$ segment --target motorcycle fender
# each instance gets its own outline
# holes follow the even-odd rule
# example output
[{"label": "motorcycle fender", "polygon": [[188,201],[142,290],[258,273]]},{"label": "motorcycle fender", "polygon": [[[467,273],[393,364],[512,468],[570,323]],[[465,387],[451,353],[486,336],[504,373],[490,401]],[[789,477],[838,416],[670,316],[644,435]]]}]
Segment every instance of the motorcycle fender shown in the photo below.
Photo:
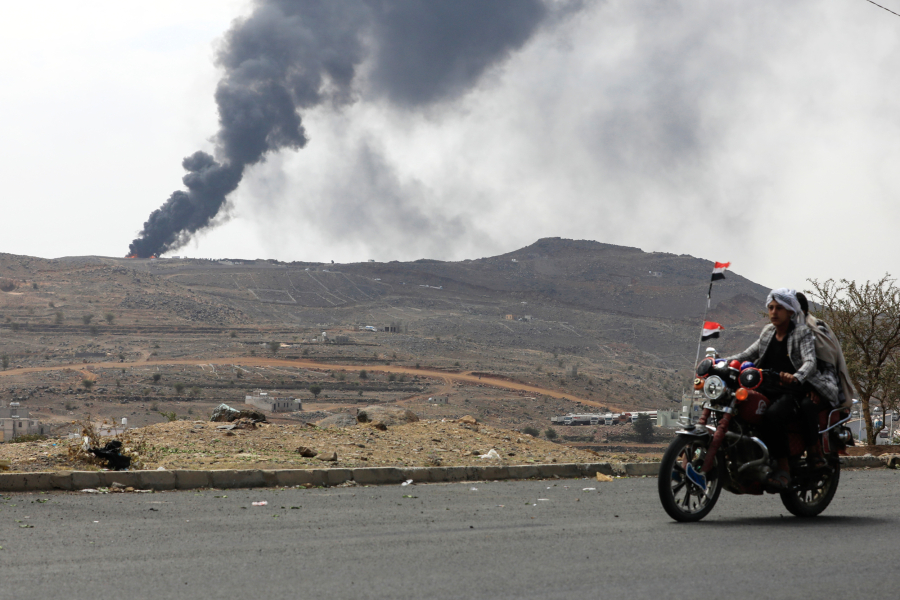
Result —
[{"label": "motorcycle fender", "polygon": [[706,430],[698,427],[693,430],[687,431],[689,430],[679,430],[675,432],[678,435],[686,435],[698,437],[701,437],[710,435],[710,431]]}]

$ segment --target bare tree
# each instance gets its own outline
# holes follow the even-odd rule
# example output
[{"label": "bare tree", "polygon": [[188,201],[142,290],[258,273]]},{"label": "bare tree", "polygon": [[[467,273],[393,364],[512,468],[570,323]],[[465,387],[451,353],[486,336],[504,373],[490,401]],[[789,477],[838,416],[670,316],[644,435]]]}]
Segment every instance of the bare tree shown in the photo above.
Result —
[{"label": "bare tree", "polygon": [[900,394],[900,292],[891,276],[887,274],[878,281],[861,284],[843,279],[838,282],[830,279],[826,281],[809,280],[815,289],[809,294],[820,307],[811,313],[829,323],[841,343],[849,373],[857,388],[867,434],[867,444],[874,445],[877,435],[883,426],[875,428],[871,413],[873,399],[881,405],[883,415],[890,409],[897,411]]}]

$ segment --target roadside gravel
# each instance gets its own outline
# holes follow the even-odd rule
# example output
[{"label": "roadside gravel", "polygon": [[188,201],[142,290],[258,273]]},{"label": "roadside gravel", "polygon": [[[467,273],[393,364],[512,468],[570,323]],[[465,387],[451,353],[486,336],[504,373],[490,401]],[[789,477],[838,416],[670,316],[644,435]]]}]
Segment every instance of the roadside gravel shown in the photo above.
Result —
[{"label": "roadside gravel", "polygon": [[[513,431],[458,421],[421,421],[379,429],[373,424],[359,424],[344,428],[262,423],[253,428],[222,429],[226,424],[204,421],[176,421],[130,430],[122,441],[138,453],[143,469],[291,469],[326,468],[330,466],[349,468],[394,466],[403,467],[497,465],[523,465],[537,463],[642,462],[654,459],[638,454],[607,454],[571,448]],[[9,461],[11,472],[29,472],[100,469],[102,464],[93,464],[71,456],[68,449],[79,440],[42,440],[44,441],[0,445],[0,459]],[[304,457],[297,451],[305,447],[316,453],[316,457]],[[479,458],[494,449],[499,458]],[[333,457],[333,461],[321,460]]]}]

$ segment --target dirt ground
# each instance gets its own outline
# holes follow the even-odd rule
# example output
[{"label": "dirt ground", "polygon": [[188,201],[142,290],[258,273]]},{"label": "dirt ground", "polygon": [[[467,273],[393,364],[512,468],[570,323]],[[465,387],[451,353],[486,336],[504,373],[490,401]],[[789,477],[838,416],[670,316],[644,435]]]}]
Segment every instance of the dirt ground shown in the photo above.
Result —
[{"label": "dirt ground", "polygon": [[[16,470],[49,470],[85,467],[69,461],[66,435],[79,432],[78,421],[109,422],[136,428],[146,465],[221,468],[237,466],[304,467],[336,464],[299,456],[294,450],[302,444],[323,453],[337,452],[337,465],[484,464],[477,456],[495,448],[506,463],[614,459],[624,453],[649,458],[653,452],[636,447],[625,431],[556,427],[550,418],[570,413],[635,411],[671,407],[691,378],[680,355],[689,361],[695,332],[683,323],[682,315],[632,317],[589,302],[597,294],[565,295],[565,302],[532,286],[497,284],[527,260],[448,265],[427,262],[381,265],[274,264],[268,261],[142,261],[91,257],[51,260],[0,254],[0,405],[18,404],[19,413],[50,427],[50,439],[38,442],[0,444],[0,459],[9,459]],[[206,421],[221,402],[242,410],[246,397],[258,391],[302,402],[299,411],[266,415],[271,424],[252,431],[222,432]],[[304,423],[332,417],[352,420],[361,406],[395,406],[413,411],[423,422],[357,438],[370,426],[315,430]],[[460,430],[460,440],[435,430],[465,415],[476,417],[481,431]],[[659,278],[652,277],[650,296],[659,297]],[[559,264],[570,268],[575,257],[564,253]],[[630,294],[635,288],[630,279],[619,286]],[[542,440],[523,434],[538,431]]]},{"label": "dirt ground", "polygon": [[886,454],[900,454],[900,445],[879,445],[875,446],[863,445],[857,445],[859,446],[847,447],[847,454],[850,456],[864,456],[868,454],[875,456],[880,456]]},{"label": "dirt ground", "polygon": [[[430,466],[501,465],[565,462],[637,462],[650,460],[649,456],[630,453],[602,453],[572,448],[508,430],[476,424],[446,421],[421,421],[379,429],[369,423],[342,427],[320,427],[279,423],[261,423],[250,429],[223,429],[230,424],[205,421],[174,421],[131,430],[121,439],[135,453],[143,469],[266,469],[389,466],[412,467]],[[17,472],[100,469],[101,464],[70,457],[70,446],[79,446],[80,440],[50,440],[0,445],[0,459],[9,461],[11,470]],[[316,457],[303,457],[297,452],[302,446],[318,453]],[[494,449],[500,458],[479,458]],[[336,454],[336,461],[323,461],[332,456]]]}]

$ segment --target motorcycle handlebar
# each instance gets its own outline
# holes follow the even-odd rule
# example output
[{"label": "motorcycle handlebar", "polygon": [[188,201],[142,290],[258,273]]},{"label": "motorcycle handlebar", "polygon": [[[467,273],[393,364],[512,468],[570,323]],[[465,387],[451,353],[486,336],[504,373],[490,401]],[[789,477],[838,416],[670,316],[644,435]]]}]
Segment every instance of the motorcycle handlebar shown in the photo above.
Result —
[{"label": "motorcycle handlebar", "polygon": [[800,388],[801,384],[796,382],[786,384],[781,382],[780,372],[772,369],[759,369],[763,377],[763,383],[775,383],[787,388]]}]

